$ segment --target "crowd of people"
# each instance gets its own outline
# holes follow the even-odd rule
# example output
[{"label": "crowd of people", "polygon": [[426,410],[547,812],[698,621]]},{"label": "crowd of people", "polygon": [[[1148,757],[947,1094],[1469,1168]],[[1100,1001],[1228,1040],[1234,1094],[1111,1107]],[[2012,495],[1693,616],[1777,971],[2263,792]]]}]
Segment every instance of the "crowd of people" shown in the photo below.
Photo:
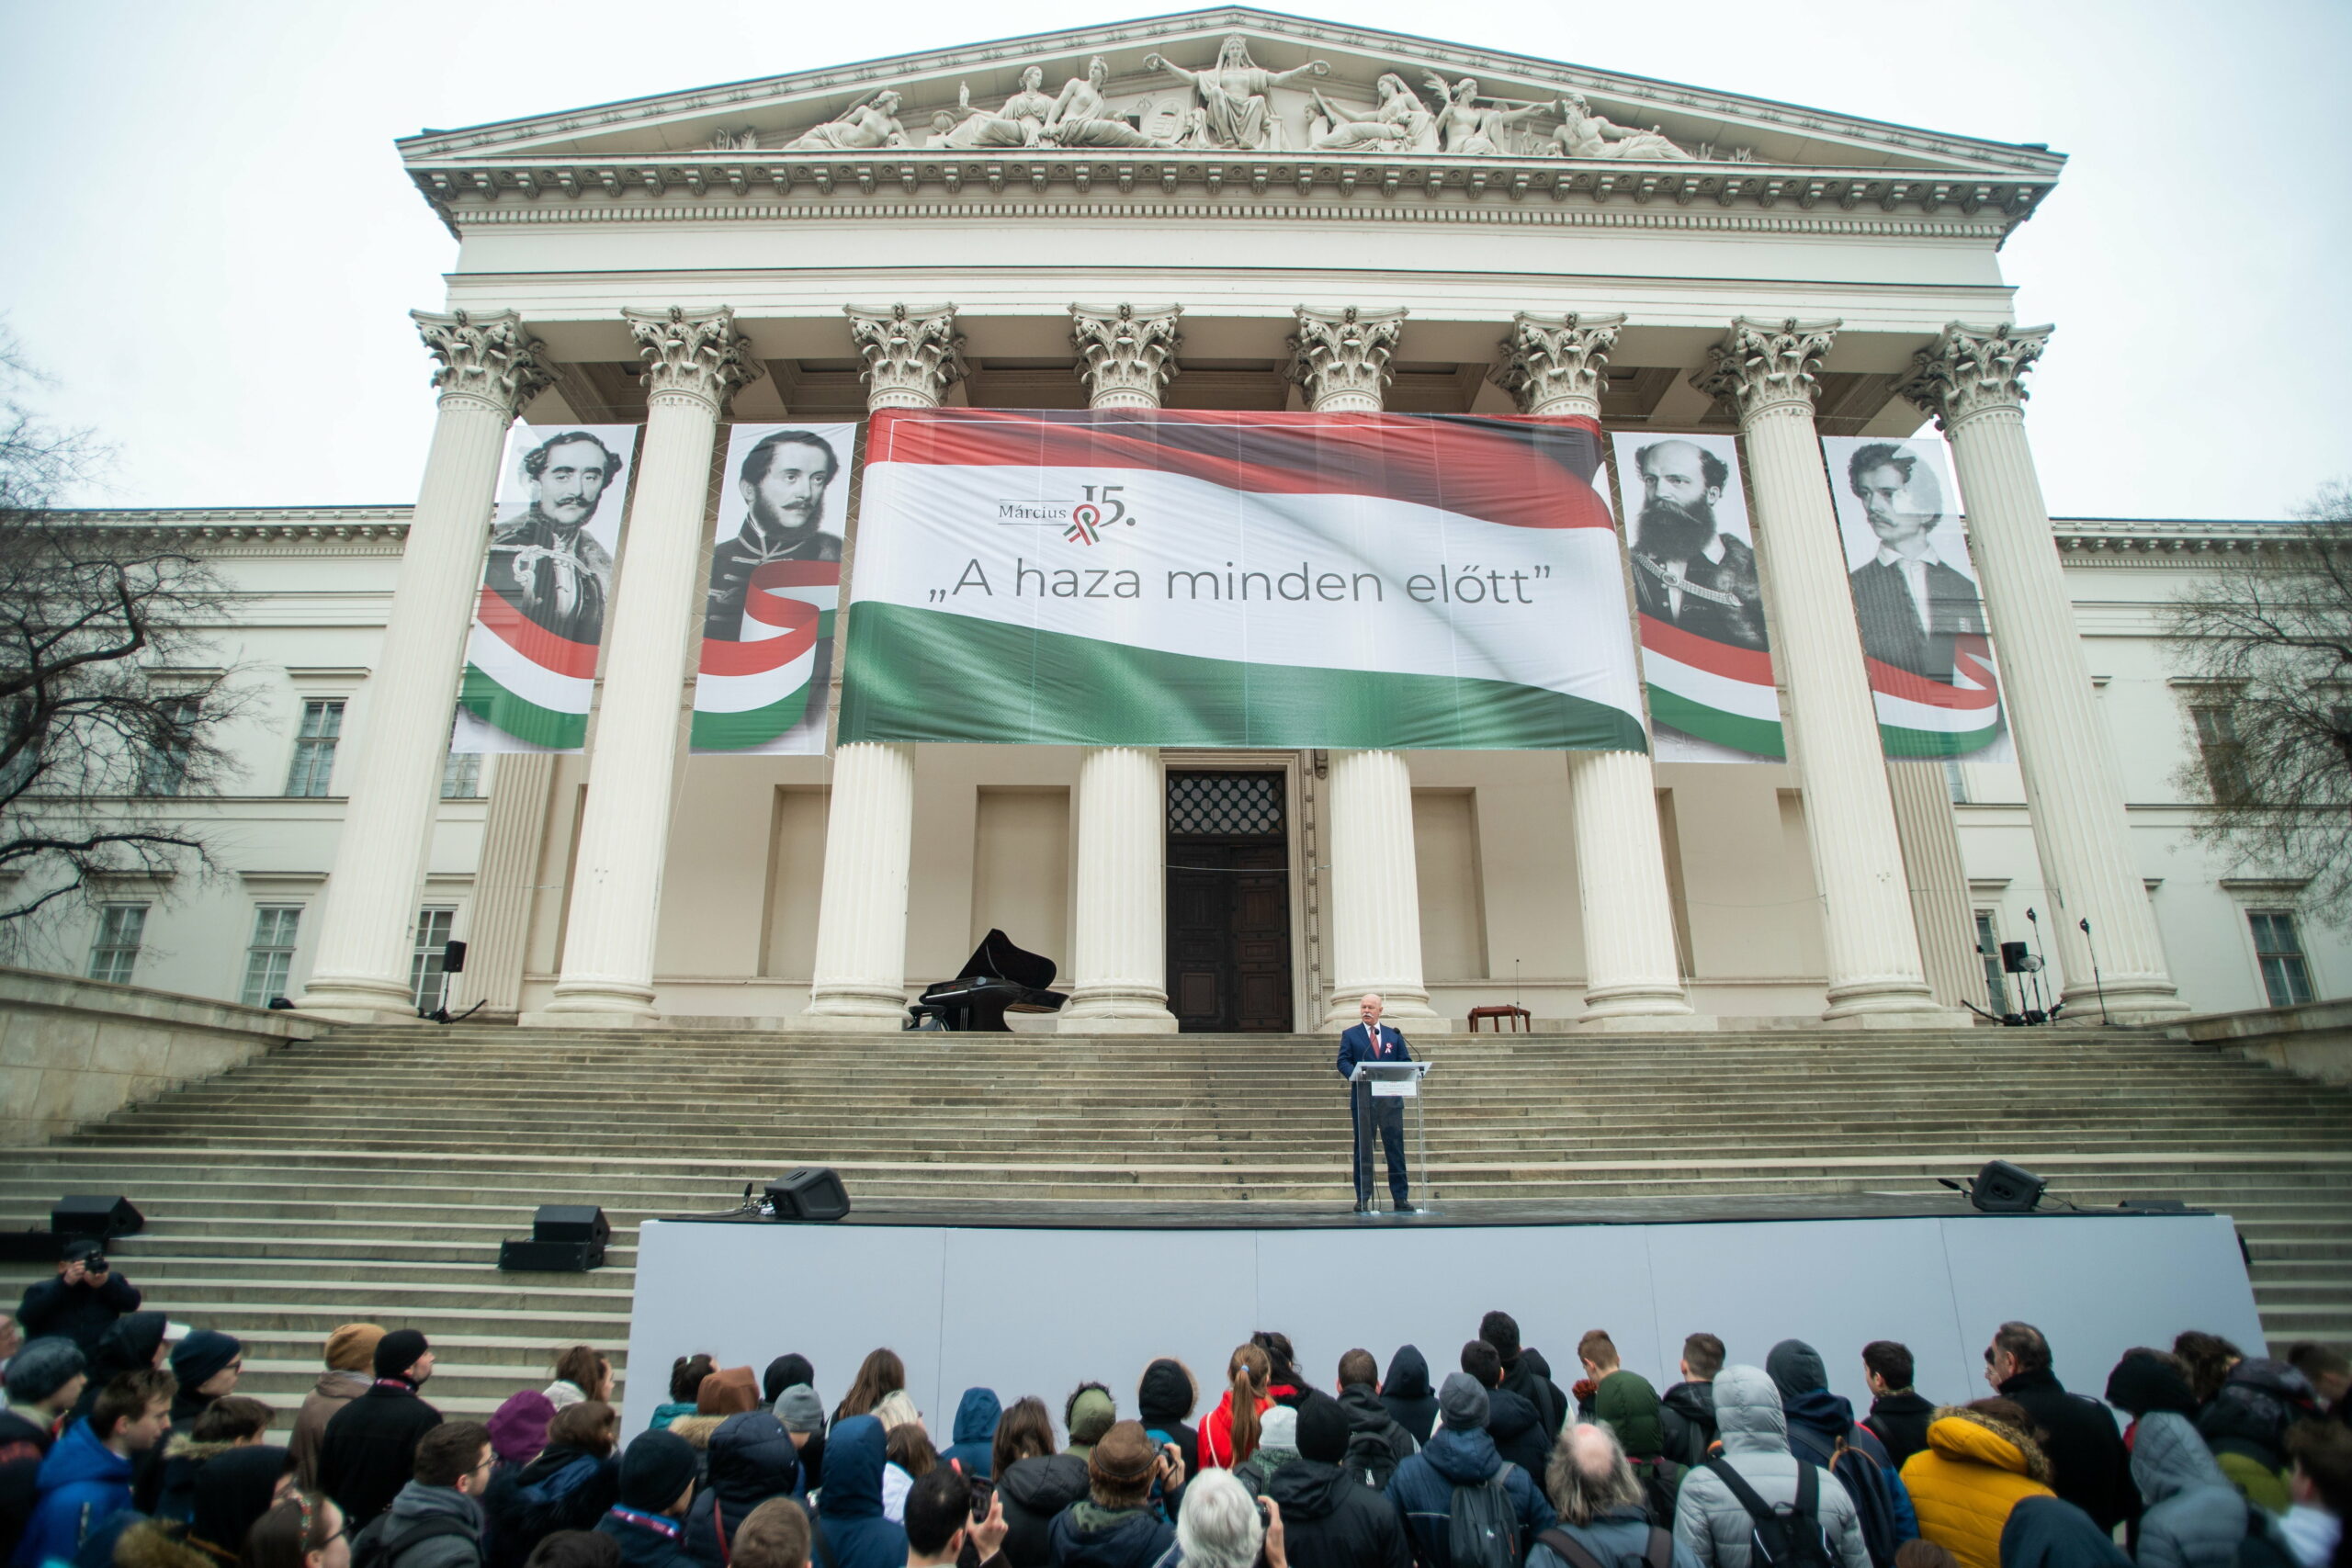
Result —
[{"label": "crowd of people", "polygon": [[807,1357],[779,1355],[761,1371],[681,1355],[647,1430],[624,1438],[609,1358],[584,1345],[559,1353],[548,1382],[508,1396],[486,1422],[445,1419],[425,1398],[435,1354],[422,1332],[354,1323],[334,1331],[284,1447],[268,1440],[279,1412],[235,1391],[243,1358],[236,1338],[142,1313],[81,1256],[71,1289],[117,1291],[99,1311],[0,1317],[0,1545],[13,1568],[2352,1568],[2351,1364],[2315,1344],[2271,1360],[2200,1332],[2123,1355],[2097,1399],[2062,1385],[2045,1337],[2027,1323],[2001,1324],[1984,1348],[1985,1398],[1940,1404],[1915,1388],[1912,1352],[1890,1340],[1860,1348],[1871,1406],[1858,1417],[1811,1345],[1782,1340],[1757,1366],[1730,1364],[1720,1337],[1691,1334],[1662,1394],[1597,1328],[1575,1347],[1581,1375],[1564,1386],[1508,1313],[1488,1313],[1442,1379],[1411,1344],[1387,1360],[1351,1348],[1318,1388],[1283,1333],[1263,1331],[1232,1351],[1210,1409],[1193,1371],[1170,1357],[1145,1367],[1125,1419],[1111,1386],[1081,1381],[1052,1411],[1041,1398],[966,1390],[940,1445],[892,1350],[870,1352],[829,1413]]}]

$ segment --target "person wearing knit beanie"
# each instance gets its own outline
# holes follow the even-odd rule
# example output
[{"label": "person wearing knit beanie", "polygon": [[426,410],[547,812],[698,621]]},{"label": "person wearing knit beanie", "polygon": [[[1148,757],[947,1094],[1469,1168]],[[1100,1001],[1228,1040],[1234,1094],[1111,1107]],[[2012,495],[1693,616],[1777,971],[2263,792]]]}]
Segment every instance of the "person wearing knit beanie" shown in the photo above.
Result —
[{"label": "person wearing knit beanie", "polygon": [[336,1329],[327,1339],[324,1349],[325,1366],[332,1371],[365,1374],[372,1372],[375,1349],[387,1332],[375,1323],[348,1324]]},{"label": "person wearing knit beanie", "polygon": [[758,1384],[751,1367],[745,1366],[713,1371],[702,1380],[697,1389],[696,1415],[725,1416],[753,1411],[758,1405]]},{"label": "person wearing knit beanie", "polygon": [[499,1461],[514,1465],[526,1465],[546,1448],[548,1427],[557,1413],[553,1402],[538,1390],[526,1389],[509,1396],[490,1417],[486,1425],[493,1451]]},{"label": "person wearing knit beanie", "polygon": [[1304,1400],[1296,1414],[1295,1447],[1300,1458],[1315,1462],[1337,1465],[1344,1461],[1351,1434],[1351,1424],[1347,1408],[1336,1400],[1316,1392]]},{"label": "person wearing knit beanie", "polygon": [[79,1381],[86,1377],[87,1360],[77,1343],[63,1336],[48,1336],[28,1340],[7,1364],[6,1382],[6,1399],[9,1405],[24,1408],[55,1406],[52,1415],[71,1406],[79,1394]]},{"label": "person wearing knit beanie", "polygon": [[296,1416],[288,1444],[298,1484],[307,1491],[319,1491],[319,1452],[328,1421],[347,1404],[366,1393],[372,1380],[374,1352],[387,1331],[372,1322],[344,1325],[327,1337],[323,1349],[325,1368],[305,1397]]},{"label": "person wearing knit beanie", "polygon": [[410,1328],[386,1333],[377,1344],[372,1358],[373,1372],[378,1379],[394,1378],[420,1385],[431,1374],[432,1361],[429,1343],[423,1333]]},{"label": "person wearing knit beanie", "polygon": [[646,1513],[683,1518],[698,1472],[699,1461],[695,1449],[684,1438],[672,1432],[662,1430],[643,1432],[631,1440],[623,1453],[619,1479],[619,1502],[626,1507]]},{"label": "person wearing knit beanie", "polygon": [[765,1403],[772,1408],[786,1390],[797,1385],[813,1385],[813,1367],[807,1358],[797,1353],[788,1353],[773,1359],[765,1370],[763,1379],[763,1396]]},{"label": "person wearing knit beanie", "polygon": [[1442,1384],[1439,1396],[1440,1420],[1444,1428],[1464,1431],[1485,1430],[1489,1416],[1490,1403],[1486,1390],[1464,1371],[1448,1374]]},{"label": "person wearing knit beanie", "polygon": [[1069,1437],[1067,1451],[1083,1460],[1116,1420],[1115,1406],[1112,1395],[1101,1383],[1082,1383],[1072,1394],[1066,1405],[1064,1424]]},{"label": "person wearing knit beanie", "polygon": [[171,1352],[170,1368],[183,1393],[194,1394],[209,1400],[232,1393],[241,1366],[242,1343],[233,1337],[215,1330],[197,1329],[180,1340]]},{"label": "person wearing knit beanie", "polygon": [[810,1385],[801,1383],[788,1386],[782,1390],[775,1403],[775,1412],[788,1432],[803,1437],[821,1433],[827,1428],[821,1399]]},{"label": "person wearing knit beanie", "polygon": [[2126,1353],[2110,1373],[2105,1391],[2106,1401],[2136,1419],[2154,1411],[2170,1411],[2195,1419],[2199,1408],[2188,1382],[2169,1356],[2137,1348]]}]

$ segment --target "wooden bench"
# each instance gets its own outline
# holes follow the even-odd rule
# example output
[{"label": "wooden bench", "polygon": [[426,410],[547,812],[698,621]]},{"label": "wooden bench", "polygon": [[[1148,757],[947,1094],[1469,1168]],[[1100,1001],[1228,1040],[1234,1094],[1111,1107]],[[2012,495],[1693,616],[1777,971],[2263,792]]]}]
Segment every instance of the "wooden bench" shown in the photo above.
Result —
[{"label": "wooden bench", "polygon": [[1515,1032],[1532,1032],[1532,1019],[1529,1010],[1520,1007],[1508,1005],[1473,1007],[1469,1011],[1470,1032],[1478,1032],[1481,1021],[1492,1021],[1497,1033],[1502,1032],[1505,1019],[1511,1021],[1511,1031]]}]

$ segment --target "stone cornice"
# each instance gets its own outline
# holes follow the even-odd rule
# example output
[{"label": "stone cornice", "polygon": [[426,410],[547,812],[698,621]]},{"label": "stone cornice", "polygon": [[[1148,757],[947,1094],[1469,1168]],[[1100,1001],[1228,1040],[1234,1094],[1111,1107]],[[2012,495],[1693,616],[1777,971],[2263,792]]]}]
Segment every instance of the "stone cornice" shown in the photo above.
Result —
[{"label": "stone cornice", "polygon": [[114,509],[66,510],[48,514],[58,522],[136,530],[156,543],[171,542],[209,556],[300,556],[322,553],[397,556],[403,550],[413,507],[402,505],[281,508]]},{"label": "stone cornice", "polygon": [[2289,523],[2053,518],[2052,527],[2061,556],[2072,565],[2165,568],[2195,568],[2226,558],[2283,558],[2301,548],[2300,530]]}]

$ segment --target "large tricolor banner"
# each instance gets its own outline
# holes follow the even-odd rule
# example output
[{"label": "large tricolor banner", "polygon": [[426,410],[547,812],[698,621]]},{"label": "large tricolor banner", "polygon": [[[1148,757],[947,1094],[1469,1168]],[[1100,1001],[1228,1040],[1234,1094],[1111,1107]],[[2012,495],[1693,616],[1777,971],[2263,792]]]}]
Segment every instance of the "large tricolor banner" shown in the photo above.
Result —
[{"label": "large tricolor banner", "polygon": [[1941,443],[1828,436],[1823,444],[1884,753],[1891,758],[1964,758],[1972,761],[2013,761],[1978,580],[1966,544]]},{"label": "large tricolor banner", "polygon": [[1783,761],[1786,755],[1754,547],[1734,438],[1728,436],[1618,433],[1612,437],[1617,481],[1626,516],[1631,570],[1657,757],[1659,761],[1754,762]]},{"label": "large tricolor banner", "polygon": [[450,749],[461,752],[580,751],[584,746],[598,655],[605,626],[639,426],[516,426],[510,433],[495,508],[492,537],[469,639]]},{"label": "large tricolor banner", "polygon": [[825,750],[826,704],[846,527],[850,468],[856,433],[854,424],[732,424],[715,521],[714,549],[705,601],[691,735],[692,750],[699,754],[817,754]]},{"label": "large tricolor banner", "polygon": [[841,740],[1343,748],[1644,749],[1640,693],[1617,540],[1605,500],[1594,487],[1601,438],[1592,421],[1223,412],[1050,412],[947,410],[878,412],[870,424],[839,736]]}]

